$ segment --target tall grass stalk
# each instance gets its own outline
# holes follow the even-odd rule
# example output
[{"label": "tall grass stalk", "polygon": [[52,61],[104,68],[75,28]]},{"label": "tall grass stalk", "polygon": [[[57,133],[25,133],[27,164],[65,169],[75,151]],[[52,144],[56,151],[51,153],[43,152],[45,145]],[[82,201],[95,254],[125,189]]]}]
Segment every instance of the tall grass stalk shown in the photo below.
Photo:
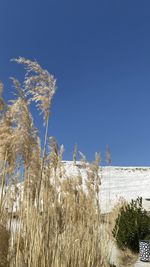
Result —
[{"label": "tall grass stalk", "polygon": [[[18,99],[14,101],[3,111],[4,115],[1,118],[0,124],[3,128],[3,134],[0,130],[0,164],[4,164],[4,171],[1,177],[1,218],[6,212],[5,230],[7,226],[10,237],[7,246],[5,257],[10,267],[109,267],[108,253],[104,248],[108,241],[108,234],[103,241],[104,233],[104,228],[102,224],[102,217],[100,207],[100,198],[101,180],[99,164],[100,164],[100,157],[97,153],[93,163],[89,164],[84,156],[80,164],[81,169],[85,168],[88,176],[83,181],[82,172],[75,176],[67,175],[62,161],[63,145],[59,150],[56,140],[51,138],[49,149],[47,148],[48,130],[48,126],[50,113],[51,101],[56,89],[54,77],[45,70],[36,62],[20,58],[14,61],[25,66],[26,72],[25,80],[22,88],[17,80],[13,79],[14,84],[19,93]],[[37,107],[44,115],[44,120],[46,124],[44,142],[43,153],[42,154],[38,134],[33,124],[33,120],[29,110],[31,102],[35,102]],[[3,206],[3,192],[6,171],[9,182],[5,196],[5,201]],[[16,177],[20,175],[24,180],[18,185]],[[9,124],[6,123],[7,117],[5,112],[9,113]],[[7,132],[7,137],[3,145],[4,133]],[[74,169],[76,166],[76,156],[74,156]],[[8,150],[9,154],[3,153]],[[0,222],[4,224],[1,219],[0,217]]]}]

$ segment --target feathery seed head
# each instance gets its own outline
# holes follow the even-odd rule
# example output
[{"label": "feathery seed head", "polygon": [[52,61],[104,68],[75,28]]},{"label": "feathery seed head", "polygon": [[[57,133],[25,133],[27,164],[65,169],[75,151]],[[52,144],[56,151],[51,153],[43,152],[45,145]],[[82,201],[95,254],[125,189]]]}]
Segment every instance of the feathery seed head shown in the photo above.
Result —
[{"label": "feathery seed head", "polygon": [[0,82],[0,98],[2,96],[3,90],[3,84],[1,80]]},{"label": "feathery seed head", "polygon": [[0,111],[3,111],[5,106],[5,104],[3,98],[2,99],[3,87],[4,87],[2,82],[0,80]]},{"label": "feathery seed head", "polygon": [[19,59],[12,59],[19,64],[23,64],[25,66],[26,72],[24,84],[24,91],[26,96],[30,96],[30,100],[35,102],[37,107],[44,115],[44,120],[45,124],[48,119],[49,114],[51,105],[52,98],[56,91],[56,81],[53,75],[52,75],[46,70],[42,69],[40,65],[35,61],[28,60],[22,57],[17,58]]}]

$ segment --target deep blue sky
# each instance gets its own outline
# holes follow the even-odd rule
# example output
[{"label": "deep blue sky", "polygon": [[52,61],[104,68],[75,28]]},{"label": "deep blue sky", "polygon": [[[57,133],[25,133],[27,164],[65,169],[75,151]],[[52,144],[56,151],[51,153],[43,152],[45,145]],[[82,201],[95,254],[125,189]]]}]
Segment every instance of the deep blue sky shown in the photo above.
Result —
[{"label": "deep blue sky", "polygon": [[[53,102],[52,113],[49,126],[49,135],[56,137],[59,143],[65,144],[65,159],[71,159],[74,144],[78,143],[79,150],[86,154],[88,159],[92,161],[95,151],[101,151],[104,164],[104,153],[106,145],[110,147],[113,165],[150,165],[150,0],[47,0],[1,0],[0,11],[0,79],[5,83],[5,99],[11,98],[11,84],[8,77],[15,76],[21,79],[23,72],[22,67],[10,62],[11,58],[22,56],[32,59],[36,59],[41,65],[56,76],[58,89]],[[42,118],[35,113],[35,123],[40,129],[41,135],[43,135]]]}]

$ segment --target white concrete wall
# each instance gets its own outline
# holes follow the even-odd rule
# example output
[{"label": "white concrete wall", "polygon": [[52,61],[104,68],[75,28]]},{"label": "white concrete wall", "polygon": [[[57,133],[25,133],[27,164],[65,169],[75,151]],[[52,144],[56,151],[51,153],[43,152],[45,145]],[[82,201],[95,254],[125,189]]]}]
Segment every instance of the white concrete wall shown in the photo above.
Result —
[{"label": "white concrete wall", "polygon": [[[102,212],[106,212],[110,211],[117,201],[122,197],[129,201],[132,199],[136,199],[139,196],[143,198],[143,206],[150,211],[150,201],[144,200],[150,197],[150,167],[115,167],[111,166],[109,167],[101,167],[99,173],[101,177],[101,188],[100,199]],[[64,167],[65,171],[68,176],[70,175],[75,176],[81,174],[84,179],[88,178],[87,177],[87,172],[88,166],[87,168],[79,162],[74,166],[72,162],[64,162]]]}]

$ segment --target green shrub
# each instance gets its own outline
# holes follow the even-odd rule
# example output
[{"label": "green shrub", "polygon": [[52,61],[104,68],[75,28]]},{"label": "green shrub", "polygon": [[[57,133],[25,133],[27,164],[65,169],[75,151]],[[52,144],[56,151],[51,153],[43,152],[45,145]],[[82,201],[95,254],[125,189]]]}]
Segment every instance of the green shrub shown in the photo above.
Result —
[{"label": "green shrub", "polygon": [[139,252],[139,240],[145,239],[146,236],[150,235],[150,218],[147,213],[145,209],[143,209],[142,204],[142,198],[138,197],[136,200],[132,200],[131,203],[128,204],[120,209],[120,212],[116,220],[115,226],[112,233],[116,240],[117,244],[121,249],[128,248],[134,252]]}]

